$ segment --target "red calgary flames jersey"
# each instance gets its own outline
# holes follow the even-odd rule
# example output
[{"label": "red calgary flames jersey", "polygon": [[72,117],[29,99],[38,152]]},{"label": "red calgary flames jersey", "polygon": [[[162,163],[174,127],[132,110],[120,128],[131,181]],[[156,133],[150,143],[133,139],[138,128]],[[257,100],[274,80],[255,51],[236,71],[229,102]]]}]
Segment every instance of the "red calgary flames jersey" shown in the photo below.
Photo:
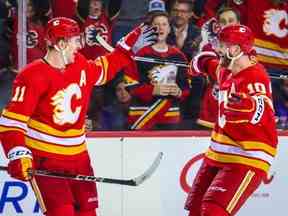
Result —
[{"label": "red calgary flames jersey", "polygon": [[116,50],[111,54],[104,57],[100,57],[94,61],[88,61],[80,54],[75,55],[75,63],[68,65],[65,69],[61,70],[52,67],[43,60],[37,60],[27,66],[17,77],[14,83],[13,90],[13,95],[11,101],[3,112],[0,121],[0,138],[6,152],[12,147],[16,145],[25,145],[32,150],[33,154],[49,157],[50,156],[70,159],[86,151],[84,128],[84,124],[91,90],[94,85],[102,85],[115,76],[115,73],[121,69],[123,65],[130,63],[130,59],[120,52]]},{"label": "red calgary flames jersey", "polygon": [[246,25],[249,26],[255,35],[255,48],[257,53],[257,57],[260,62],[266,65],[278,68],[288,69],[288,65],[288,2],[284,1],[278,5],[274,3],[270,0],[261,1],[260,5],[258,0],[250,0],[238,5],[231,5],[234,6],[241,11],[241,22]]},{"label": "red calgary flames jersey", "polygon": [[[238,164],[245,165],[267,172],[276,154],[277,140],[277,135],[272,104],[271,93],[271,87],[270,80],[265,70],[262,65],[256,64],[241,71],[235,75],[226,70],[220,70],[218,75],[219,91],[219,104],[218,119],[216,124],[212,133],[211,145],[206,153],[206,159],[210,162],[217,165],[230,164]],[[228,95],[235,92],[240,93],[244,93],[252,96],[255,95],[259,95],[264,98],[264,106],[256,107],[256,113],[257,111],[261,112],[261,117],[257,119],[257,123],[253,123],[249,121],[245,122],[227,122],[224,111],[228,99]],[[214,60],[209,61],[209,70],[211,73],[215,73],[218,62]]]}]

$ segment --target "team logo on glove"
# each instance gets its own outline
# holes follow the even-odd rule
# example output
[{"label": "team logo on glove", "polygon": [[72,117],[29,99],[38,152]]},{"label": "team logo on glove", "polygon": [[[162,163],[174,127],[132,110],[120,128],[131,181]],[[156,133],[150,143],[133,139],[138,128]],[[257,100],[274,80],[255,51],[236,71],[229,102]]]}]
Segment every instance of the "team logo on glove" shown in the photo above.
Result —
[{"label": "team logo on glove", "polygon": [[100,24],[100,25],[96,27],[95,25],[90,25],[85,28],[85,39],[86,43],[88,46],[92,46],[99,45],[98,40],[97,42],[96,36],[99,34],[106,42],[108,39],[108,31],[107,27],[103,24]]}]

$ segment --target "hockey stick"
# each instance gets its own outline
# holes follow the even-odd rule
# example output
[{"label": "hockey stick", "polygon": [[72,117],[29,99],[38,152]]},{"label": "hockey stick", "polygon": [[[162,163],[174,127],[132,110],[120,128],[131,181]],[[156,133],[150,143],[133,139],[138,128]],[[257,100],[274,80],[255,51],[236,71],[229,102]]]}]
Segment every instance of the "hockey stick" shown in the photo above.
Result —
[{"label": "hockey stick", "polygon": [[[151,58],[136,56],[135,55],[134,60],[144,62],[160,64],[166,65],[170,65],[172,64],[178,67],[179,67],[189,68],[189,65],[187,63],[178,61],[174,61]],[[96,35],[96,39],[101,46],[109,52],[112,52],[114,49],[114,47],[113,47],[104,40],[100,35]],[[269,77],[272,79],[284,79],[282,80],[288,79],[288,71],[287,74],[273,73],[269,73]]]},{"label": "hockey stick", "polygon": [[[187,63],[179,61],[169,61],[160,59],[150,58],[146,57],[134,56],[134,60],[136,61],[152,63],[167,65],[171,65],[172,64],[177,66],[182,67],[188,68],[190,66]],[[113,52],[114,48],[109,44],[108,44],[106,40],[105,40],[98,34],[97,36],[96,34],[96,39],[99,44],[105,49],[109,52]]]},{"label": "hockey stick", "polygon": [[40,208],[43,214],[47,212],[47,211],[42,195],[37,183],[34,176],[32,176],[32,177],[29,181],[35,196],[38,202]]},{"label": "hockey stick", "polygon": [[[155,171],[159,165],[163,155],[161,151],[154,160],[152,164],[150,166],[144,173],[137,177],[130,179],[118,179],[102,177],[90,176],[73,174],[56,172],[52,171],[44,170],[31,170],[31,175],[44,176],[58,178],[70,179],[74,180],[83,181],[96,182],[107,183],[124,185],[131,186],[137,186],[141,184],[150,177]],[[7,167],[4,166],[0,166],[0,171],[7,171]]]}]

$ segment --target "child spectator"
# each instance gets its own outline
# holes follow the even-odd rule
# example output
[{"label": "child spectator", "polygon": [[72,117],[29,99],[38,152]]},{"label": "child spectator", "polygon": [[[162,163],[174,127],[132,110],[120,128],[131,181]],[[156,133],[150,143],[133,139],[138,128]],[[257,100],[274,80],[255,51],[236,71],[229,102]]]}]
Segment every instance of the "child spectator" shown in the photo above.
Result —
[{"label": "child spectator", "polygon": [[[186,71],[182,68],[178,68],[174,65],[165,65],[157,63],[137,62],[130,71],[125,71],[129,86],[132,99],[128,115],[128,121],[131,130],[168,129],[177,129],[181,119],[179,106],[187,97],[189,90],[189,86],[186,75]],[[138,56],[175,61],[186,61],[185,55],[177,48],[168,45],[167,38],[170,31],[169,18],[168,14],[163,12],[157,12],[151,18],[151,23],[158,28],[158,41],[154,45],[145,47],[135,54]]]}]

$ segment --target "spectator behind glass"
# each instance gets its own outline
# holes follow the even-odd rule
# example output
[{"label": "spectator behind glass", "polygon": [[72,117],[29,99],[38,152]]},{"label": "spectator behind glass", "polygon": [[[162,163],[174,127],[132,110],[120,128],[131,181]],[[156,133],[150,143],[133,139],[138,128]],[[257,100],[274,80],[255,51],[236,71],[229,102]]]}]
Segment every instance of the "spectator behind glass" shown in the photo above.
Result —
[{"label": "spectator behind glass", "polygon": [[[185,54],[186,58],[191,59],[197,52],[200,39],[200,31],[198,27],[193,23],[193,15],[194,17],[193,8],[193,3],[188,0],[179,0],[174,2],[172,6],[170,15],[171,23],[172,28],[167,40],[170,45],[176,46]],[[194,128],[194,124],[198,117],[201,95],[199,92],[202,92],[204,82],[202,77],[195,77],[191,83],[192,87],[190,91],[189,95],[185,103],[181,105],[181,111],[183,115],[182,128],[187,129]]]},{"label": "spectator behind glass", "polygon": [[277,120],[277,128],[282,129],[288,129],[288,80],[281,80],[280,83],[280,87],[279,94],[275,96],[274,103],[275,112]]},{"label": "spectator behind glass", "polygon": [[168,39],[168,43],[172,45],[176,45],[186,56],[189,60],[196,54],[199,43],[200,35],[200,31],[198,27],[191,21],[193,16],[193,3],[188,0],[176,0],[172,7],[171,16],[171,23],[172,29],[169,35]]},{"label": "spectator behind glass", "polygon": [[107,11],[102,0],[79,0],[77,6],[77,13],[79,20],[80,18],[80,23],[81,31],[84,32],[85,38],[85,45],[81,52],[85,57],[89,59],[93,59],[99,56],[105,55],[107,52],[95,39],[96,34],[99,34],[108,44],[112,44],[112,29],[113,21],[118,13],[120,8],[121,2],[120,0],[111,0],[107,6]]},{"label": "spectator behind glass", "polygon": [[9,56],[10,49],[8,35],[8,23],[9,9],[5,2],[1,1],[0,2],[0,69],[2,69],[4,67],[8,66],[10,61]]},{"label": "spectator behind glass", "polygon": [[105,87],[103,86],[94,86],[90,97],[91,103],[89,104],[89,108],[87,112],[86,121],[86,128],[89,130],[101,130],[102,126],[101,125],[101,111],[104,105],[104,97],[105,99],[104,91]]},{"label": "spectator behind glass", "polygon": [[[165,65],[157,63],[140,62],[136,62],[133,68],[125,71],[127,81],[132,99],[130,107],[129,106],[128,120],[131,130],[147,130],[154,129],[158,130],[165,129],[177,129],[181,119],[179,104],[185,100],[189,91],[189,86],[187,78],[186,69],[182,68],[178,68],[174,65]],[[176,47],[168,45],[167,38],[170,31],[169,18],[168,14],[163,12],[157,12],[151,18],[151,23],[158,28],[158,40],[154,45],[145,47],[135,54],[138,56],[163,60],[178,61],[186,62],[185,55]]]},{"label": "spectator behind glass", "polygon": [[120,12],[116,20],[115,19],[115,24],[113,29],[112,36],[113,45],[115,45],[118,40],[127,33],[134,27],[139,24],[143,22],[148,11],[149,0],[132,0],[134,1],[128,0],[122,0],[122,2]]},{"label": "spectator behind glass", "polygon": [[[216,17],[217,19],[213,18],[206,22],[203,26],[201,33],[202,39],[201,43],[202,51],[210,51],[215,52],[214,48],[216,43],[217,39],[215,40],[217,33],[217,29],[220,29],[232,24],[240,24],[240,17],[239,12],[231,8],[225,7],[217,11]],[[217,119],[218,107],[218,101],[219,87],[214,77],[205,75],[206,83],[203,97],[201,101],[201,107],[199,117],[197,120],[197,123],[202,126],[209,128],[213,128],[215,123]]]},{"label": "spectator behind glass", "polygon": [[126,87],[126,85],[123,79],[123,74],[118,73],[120,76],[114,80],[113,80],[111,84],[107,86],[105,93],[106,104],[102,107],[102,109],[100,113],[100,118],[101,130],[127,130],[128,128],[127,115],[128,117],[128,111],[131,99],[131,96]]},{"label": "spectator behind glass", "polygon": [[123,73],[119,73],[113,80],[106,85],[100,88],[98,86],[96,89],[95,87],[90,100],[94,102],[90,104],[90,106],[88,113],[88,117],[86,121],[87,129],[90,130],[127,130],[128,128],[127,118],[129,106],[130,104],[131,96],[126,88],[126,85],[123,78]]},{"label": "spectator behind glass", "polygon": [[9,35],[9,31],[8,29],[10,20],[13,13],[13,8],[15,8],[11,5],[7,4],[7,1],[0,1],[0,114],[7,103],[10,97],[11,97],[12,83],[16,75],[16,71],[13,71],[10,66],[11,62],[9,56],[10,56]]},{"label": "spectator behind glass", "polygon": [[[48,13],[50,7],[48,1],[44,0],[27,0],[27,38],[26,42],[27,50],[27,63],[29,63],[36,59],[44,57],[46,50],[46,44],[44,39],[45,29],[48,19],[49,19],[46,14]],[[13,29],[13,34],[11,40],[11,50],[12,54],[13,62],[16,68],[18,68],[18,47],[17,43],[18,23],[18,19],[17,14],[14,18]]]}]

